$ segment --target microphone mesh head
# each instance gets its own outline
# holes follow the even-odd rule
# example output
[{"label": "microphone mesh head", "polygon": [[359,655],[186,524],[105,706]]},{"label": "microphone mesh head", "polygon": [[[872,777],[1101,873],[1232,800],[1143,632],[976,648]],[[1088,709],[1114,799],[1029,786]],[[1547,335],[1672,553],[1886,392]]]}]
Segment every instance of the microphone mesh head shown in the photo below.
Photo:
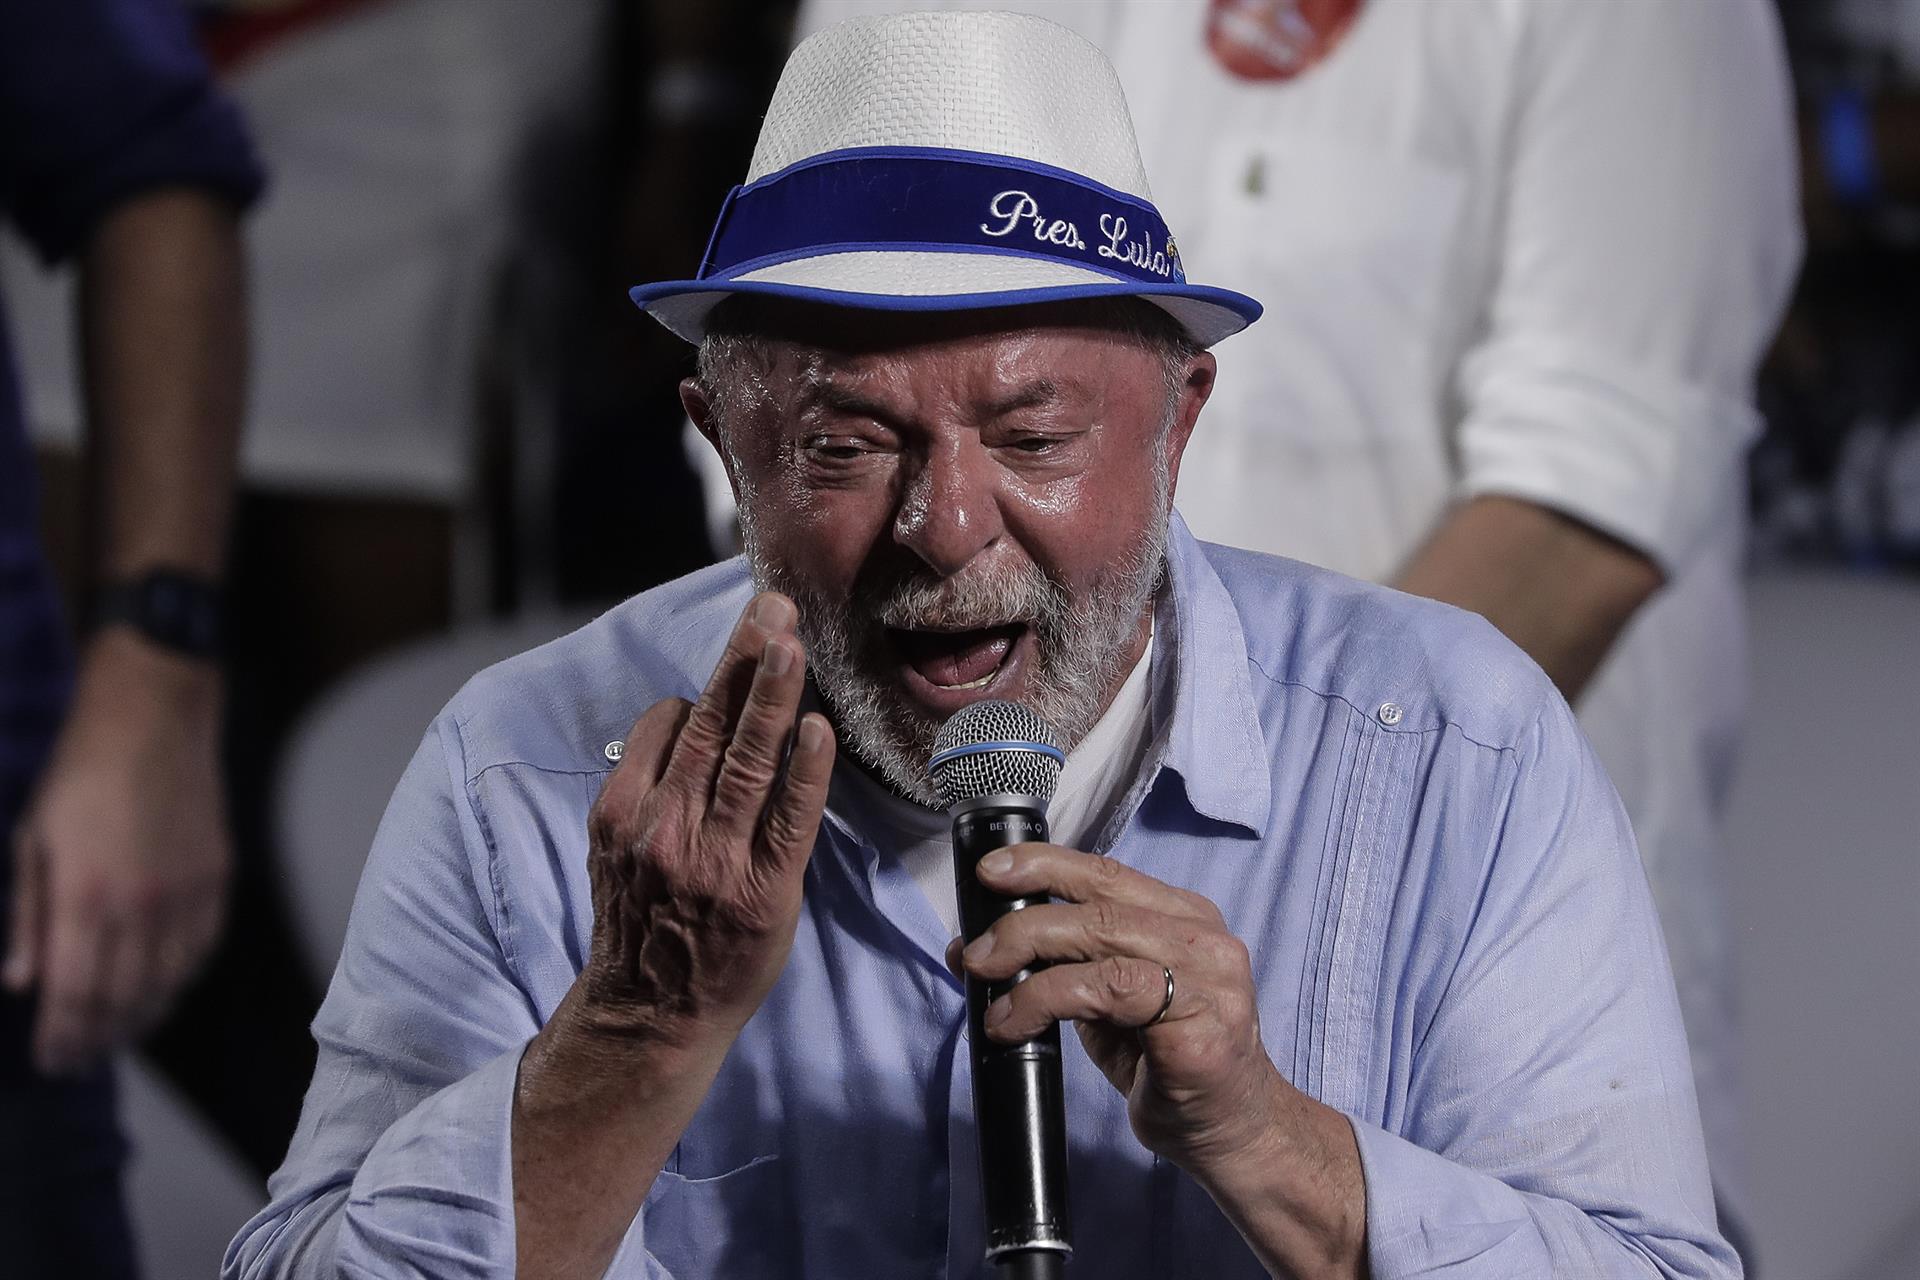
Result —
[{"label": "microphone mesh head", "polygon": [[1034,797],[1044,804],[1050,800],[1057,784],[1064,754],[1056,734],[1046,721],[1021,704],[1000,700],[985,700],[968,705],[948,719],[937,735],[928,774],[948,809],[962,801],[995,794],[1014,794]]}]

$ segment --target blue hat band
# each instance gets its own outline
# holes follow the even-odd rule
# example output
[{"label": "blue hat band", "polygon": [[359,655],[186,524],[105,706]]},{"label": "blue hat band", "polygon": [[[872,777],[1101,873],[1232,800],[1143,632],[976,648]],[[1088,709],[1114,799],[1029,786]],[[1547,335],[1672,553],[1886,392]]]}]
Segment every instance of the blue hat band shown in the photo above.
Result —
[{"label": "blue hat band", "polygon": [[776,263],[831,253],[870,250],[1012,253],[1053,259],[1122,279],[1149,284],[1183,284],[1186,278],[1167,225],[1150,203],[1063,170],[1000,156],[942,149],[872,148],[836,152],[813,158],[731,192],[722,209],[697,278],[727,279]]}]

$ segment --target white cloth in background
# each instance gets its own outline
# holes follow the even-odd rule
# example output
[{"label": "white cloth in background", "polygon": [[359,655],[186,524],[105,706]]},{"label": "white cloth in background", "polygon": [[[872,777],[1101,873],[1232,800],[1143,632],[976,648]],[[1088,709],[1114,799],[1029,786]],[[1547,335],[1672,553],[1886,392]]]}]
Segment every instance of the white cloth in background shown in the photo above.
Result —
[{"label": "white cloth in background", "polygon": [[[1054,843],[1090,851],[1114,809],[1139,772],[1151,735],[1150,674],[1153,649],[1151,640],[1105,713],[1068,757],[1048,810],[1049,833]],[[843,769],[834,772],[831,786],[835,810],[847,815],[877,840],[892,840],[885,852],[895,854],[905,864],[950,936],[961,934],[955,885],[950,818],[895,795],[861,770]]]},{"label": "white cloth in background", "polygon": [[[1689,1033],[1716,1180],[1738,1208],[1742,1158],[1718,826],[1745,694],[1740,574],[1746,449],[1759,429],[1749,383],[1797,267],[1800,246],[1787,74],[1774,10],[1762,0],[1680,4],[1539,0],[1370,0],[1333,54],[1294,82],[1253,84],[1230,77],[1206,50],[1204,0],[990,1],[937,7],[1022,8],[1074,27],[1109,53],[1125,86],[1152,186],[1192,275],[1248,292],[1268,308],[1259,323],[1219,345],[1220,381],[1183,462],[1178,499],[1198,536],[1285,554],[1375,580],[1391,577],[1458,498],[1487,492],[1523,497],[1572,514],[1646,552],[1671,582],[1635,620],[1582,700],[1580,717],[1629,809],[1658,903]],[[795,38],[848,16],[929,5],[808,0]]]},{"label": "white cloth in background", "polygon": [[1857,47],[1858,55],[1876,55],[1886,59],[1909,81],[1920,80],[1920,0],[1830,0],[1824,16],[1834,32]]},{"label": "white cloth in background", "polygon": [[[516,165],[534,127],[570,102],[586,104],[601,6],[596,0],[385,0],[294,31],[240,64],[224,84],[242,108],[270,174],[270,187],[248,226],[254,331],[253,374],[243,457],[244,476],[256,484],[299,492],[408,497],[456,503],[469,495],[474,472],[475,404],[487,307],[508,242]],[[0,263],[35,435],[44,442],[74,444],[81,420],[72,368],[67,280],[43,274],[20,252]]]}]

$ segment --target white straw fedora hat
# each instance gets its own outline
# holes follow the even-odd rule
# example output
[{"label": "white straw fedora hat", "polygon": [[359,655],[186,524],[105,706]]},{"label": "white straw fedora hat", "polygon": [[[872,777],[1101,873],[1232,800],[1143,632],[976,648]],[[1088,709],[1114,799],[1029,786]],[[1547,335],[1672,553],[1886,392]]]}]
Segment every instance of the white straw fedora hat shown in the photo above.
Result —
[{"label": "white straw fedora hat", "polygon": [[918,13],[849,20],[811,36],[793,51],[772,97],[746,180],[725,201],[696,278],[644,285],[630,291],[635,302],[681,338],[699,342],[712,307],[733,294],[769,295],[857,308],[896,311],[956,311],[1079,298],[1136,296],[1165,309],[1201,346],[1209,346],[1257,319],[1261,305],[1239,292],[1187,283],[1173,238],[1152,201],[1123,93],[1113,69],[1094,45],[1051,21],[1010,13]]}]

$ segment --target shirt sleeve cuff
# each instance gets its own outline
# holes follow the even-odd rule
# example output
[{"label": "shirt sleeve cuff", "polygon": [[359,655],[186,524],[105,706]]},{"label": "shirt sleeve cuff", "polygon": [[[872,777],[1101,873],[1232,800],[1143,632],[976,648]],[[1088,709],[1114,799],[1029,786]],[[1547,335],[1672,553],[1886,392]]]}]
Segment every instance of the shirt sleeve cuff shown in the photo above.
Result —
[{"label": "shirt sleeve cuff", "polygon": [[1364,1121],[1352,1119],[1366,1184],[1368,1252],[1373,1280],[1387,1280],[1455,1274],[1454,1267],[1472,1267],[1471,1275],[1547,1276],[1554,1266],[1518,1193],[1494,1177],[1460,1165]]},{"label": "shirt sleeve cuff", "polygon": [[428,1098],[390,1127],[371,1149],[353,1182],[339,1236],[338,1261],[342,1274],[396,1280],[504,1280],[515,1272],[515,1247],[511,1163],[511,1115],[523,1043]]},{"label": "shirt sleeve cuff", "polygon": [[202,89],[165,106],[140,129],[130,131],[117,147],[86,169],[60,175],[66,181],[50,181],[43,192],[14,211],[20,227],[46,262],[60,261],[73,254],[108,210],[149,190],[170,187],[196,188],[224,198],[241,210],[251,205],[261,193],[266,180],[235,107],[211,89]]},{"label": "shirt sleeve cuff", "polygon": [[1461,378],[1469,410],[1461,431],[1462,496],[1501,494],[1526,499],[1566,513],[1642,551],[1671,576],[1698,552],[1741,500],[1744,452],[1759,433],[1759,414],[1741,397],[1611,358],[1584,345],[1552,338],[1524,337],[1496,341],[1468,358]]}]

